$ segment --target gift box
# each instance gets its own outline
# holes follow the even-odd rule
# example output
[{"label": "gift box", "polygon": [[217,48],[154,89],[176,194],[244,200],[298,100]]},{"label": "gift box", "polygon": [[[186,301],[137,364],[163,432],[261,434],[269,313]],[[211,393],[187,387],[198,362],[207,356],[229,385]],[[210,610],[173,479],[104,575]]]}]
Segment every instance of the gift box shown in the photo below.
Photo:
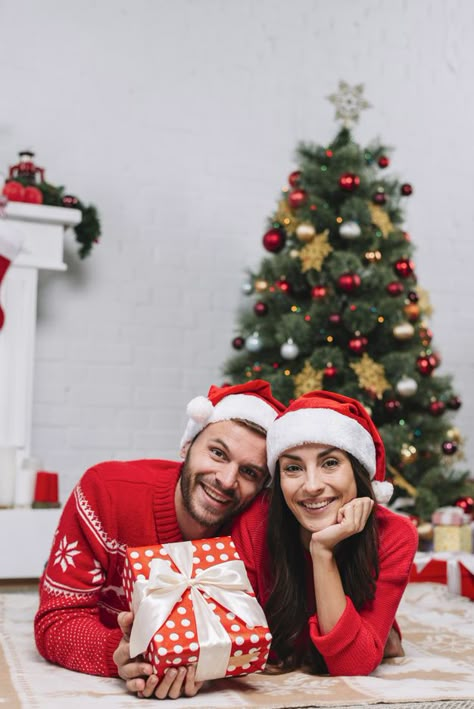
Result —
[{"label": "gift box", "polygon": [[448,506],[444,507],[441,507],[434,511],[432,515],[432,522],[434,525],[455,526],[462,526],[470,523],[471,519],[469,514],[465,513],[463,509],[457,506]]},{"label": "gift box", "polygon": [[461,526],[457,525],[434,525],[433,548],[435,552],[452,551],[457,551],[470,553],[472,550],[471,528],[469,524],[462,524]]},{"label": "gift box", "polygon": [[247,674],[262,670],[265,666],[272,639],[265,616],[253,593],[245,568],[230,537],[216,538],[127,549],[123,578],[123,585],[126,596],[135,615],[130,640],[130,653],[132,657],[142,653],[151,664],[160,678],[167,668],[195,664],[197,681]]},{"label": "gift box", "polygon": [[410,574],[410,582],[433,582],[446,584],[451,592],[462,595],[474,600],[474,554],[454,552],[417,552]]}]

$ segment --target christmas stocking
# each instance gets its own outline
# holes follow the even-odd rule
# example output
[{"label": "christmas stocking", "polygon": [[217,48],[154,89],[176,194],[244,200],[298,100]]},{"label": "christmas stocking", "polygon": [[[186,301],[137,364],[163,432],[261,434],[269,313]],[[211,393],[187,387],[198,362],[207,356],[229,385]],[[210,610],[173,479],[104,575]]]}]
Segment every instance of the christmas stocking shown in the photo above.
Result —
[{"label": "christmas stocking", "polygon": [[[0,222],[0,287],[7,271],[11,263],[15,258],[21,249],[22,240],[15,233],[7,232]],[[2,329],[4,322],[4,313],[0,304],[0,330]]]}]

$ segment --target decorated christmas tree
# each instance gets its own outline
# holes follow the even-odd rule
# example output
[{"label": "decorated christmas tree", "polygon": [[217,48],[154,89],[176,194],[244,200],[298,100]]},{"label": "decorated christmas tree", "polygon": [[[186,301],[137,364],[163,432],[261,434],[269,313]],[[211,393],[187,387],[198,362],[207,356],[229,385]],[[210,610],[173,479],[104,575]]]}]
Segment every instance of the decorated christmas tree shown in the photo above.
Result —
[{"label": "decorated christmas tree", "polygon": [[301,144],[297,151],[297,169],[291,173],[262,239],[268,255],[243,284],[243,292],[252,298],[252,305],[239,315],[237,333],[232,343],[237,352],[225,365],[225,372],[234,383],[262,377],[270,381],[276,396],[286,402],[312,389],[332,390],[359,399],[371,414],[382,435],[387,450],[387,474],[395,486],[395,505],[427,520],[436,507],[452,504],[466,505],[468,471],[462,469],[462,438],[451,417],[462,404],[449,375],[442,376],[436,371],[441,363],[428,322],[430,308],[427,296],[418,283],[413,255],[414,246],[403,224],[403,203],[413,192],[412,186],[390,176],[389,150],[378,142],[364,148],[356,143],[350,130],[366,106],[361,86],[351,87],[342,82],[338,93],[330,97],[343,126],[328,146]]}]

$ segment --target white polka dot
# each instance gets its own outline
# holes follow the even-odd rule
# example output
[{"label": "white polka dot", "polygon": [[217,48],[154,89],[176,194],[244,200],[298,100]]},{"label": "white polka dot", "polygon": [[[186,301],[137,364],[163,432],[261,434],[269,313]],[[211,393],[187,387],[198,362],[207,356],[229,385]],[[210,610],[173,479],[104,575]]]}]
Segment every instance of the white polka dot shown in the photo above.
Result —
[{"label": "white polka dot", "polygon": [[194,652],[195,651],[199,649],[199,645],[197,642],[193,642],[189,644],[189,649]]},{"label": "white polka dot", "polygon": [[240,558],[237,552],[235,552],[233,556],[234,556],[234,558],[238,559]]},{"label": "white polka dot", "polygon": [[191,621],[189,619],[185,618],[182,620],[181,621],[181,625],[185,627],[189,627],[187,626],[191,625]]},{"label": "white polka dot", "polygon": [[136,562],[133,564],[133,568],[137,570],[141,570],[143,567],[141,563],[140,562]]},{"label": "white polka dot", "polygon": [[136,579],[139,580],[147,580],[146,576],[143,574],[137,574]]},{"label": "white polka dot", "polygon": [[187,613],[187,609],[181,606],[177,608],[177,610],[178,614],[182,615]]},{"label": "white polka dot", "polygon": [[159,664],[160,663],[160,659],[159,659],[158,655],[155,654],[153,659],[155,664]]},{"label": "white polka dot", "polygon": [[216,544],[216,548],[219,549],[224,549],[225,547],[225,545],[221,542],[217,542]]},{"label": "white polka dot", "polygon": [[179,634],[175,633],[171,633],[169,637],[170,637],[170,640],[175,641],[177,641],[179,638]]},{"label": "white polka dot", "polygon": [[259,637],[257,634],[252,634],[250,637],[250,641],[253,643],[258,643],[260,638]]},{"label": "white polka dot", "polygon": [[185,637],[188,639],[190,639],[194,637],[194,632],[190,631],[186,631],[185,633]]},{"label": "white polka dot", "polygon": [[226,614],[227,619],[232,620],[234,620],[236,616],[232,613],[230,612]]},{"label": "white polka dot", "polygon": [[197,574],[202,572],[204,570],[198,567],[194,569],[195,573]]},{"label": "white polka dot", "polygon": [[250,647],[249,654],[255,654],[259,652],[259,649],[254,647],[252,647],[251,649]]},{"label": "white polka dot", "polygon": [[245,641],[243,637],[239,636],[237,636],[235,640],[235,643],[238,645],[243,645]]},{"label": "white polka dot", "polygon": [[212,555],[207,555],[206,557],[206,561],[210,563],[214,562],[215,561],[215,557]]},{"label": "white polka dot", "polygon": [[201,561],[199,557],[193,557],[193,564],[199,564],[200,562]]},{"label": "white polka dot", "polygon": [[208,604],[210,609],[213,611],[215,611],[217,607],[215,603],[212,602]]},{"label": "white polka dot", "polygon": [[175,625],[174,621],[170,620],[169,620],[167,621],[166,622],[166,626],[169,628],[174,628],[175,626]]},{"label": "white polka dot", "polygon": [[234,632],[238,632],[240,629],[240,625],[236,624],[232,624],[231,626],[231,630]]},{"label": "white polka dot", "polygon": [[193,543],[191,546],[193,552],[197,552],[197,548]]},{"label": "white polka dot", "polygon": [[264,638],[269,641],[273,638],[272,637],[271,633],[267,632],[264,637],[266,637]]},{"label": "white polka dot", "polygon": [[241,653],[244,651],[240,650],[236,650],[234,653],[235,656],[239,656],[243,654]]},{"label": "white polka dot", "polygon": [[227,669],[227,672],[233,672],[236,668],[235,666],[231,665],[229,665]]},{"label": "white polka dot", "polygon": [[164,638],[163,635],[162,635],[158,633],[154,636],[154,640],[158,643],[159,643],[163,642]]},{"label": "white polka dot", "polygon": [[166,655],[168,654],[168,650],[164,647],[160,647],[159,649],[158,647],[158,654],[162,656]]},{"label": "white polka dot", "polygon": [[133,551],[130,553],[130,557],[133,559],[139,558],[139,553],[135,551]]},{"label": "white polka dot", "polygon": [[231,539],[229,542],[230,547],[235,548],[235,545],[233,541]]},{"label": "white polka dot", "polygon": [[191,656],[187,658],[187,662],[189,663],[194,662],[198,660],[198,657],[196,656]]},{"label": "white polka dot", "polygon": [[150,549],[147,549],[145,552],[145,556],[149,557],[153,557],[154,555],[154,551]]},{"label": "white polka dot", "polygon": [[183,647],[180,645],[178,644],[173,647],[173,651],[177,654],[179,654],[183,652]]},{"label": "white polka dot", "polygon": [[225,561],[229,559],[229,558],[228,554],[222,553],[224,554],[220,554],[220,559],[223,561]]},{"label": "white polka dot", "polygon": [[212,548],[211,547],[208,543],[204,543],[202,546],[202,548],[204,551],[208,551]]},{"label": "white polka dot", "polygon": [[250,663],[246,663],[242,665],[242,669],[246,670],[250,668],[251,667]]},{"label": "white polka dot", "polygon": [[163,548],[162,547],[159,551],[160,555],[165,556],[167,556],[167,553],[165,549]]},{"label": "white polka dot", "polygon": [[178,657],[179,658],[174,658],[173,660],[173,664],[180,664],[182,663],[182,659]]}]

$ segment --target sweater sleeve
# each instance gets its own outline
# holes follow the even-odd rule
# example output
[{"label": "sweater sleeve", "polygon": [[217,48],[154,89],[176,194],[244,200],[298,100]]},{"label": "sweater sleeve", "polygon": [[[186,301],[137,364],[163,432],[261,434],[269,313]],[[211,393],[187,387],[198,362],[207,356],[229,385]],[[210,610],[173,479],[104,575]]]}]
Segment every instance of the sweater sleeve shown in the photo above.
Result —
[{"label": "sweater sleeve", "polygon": [[268,559],[266,553],[266,538],[268,507],[268,499],[266,493],[262,493],[232,524],[231,535],[239,555],[245,566],[249,580],[259,603],[263,606],[268,595],[267,582],[267,575]]},{"label": "sweater sleeve", "polygon": [[117,668],[111,656],[122,638],[122,633],[118,626],[109,627],[101,620],[99,608],[102,588],[108,575],[111,556],[121,554],[120,546],[104,530],[103,520],[99,518],[99,511],[111,508],[107,491],[101,482],[99,469],[90,468],[77,485],[66,504],[53,540],[50,556],[40,582],[40,600],[34,623],[36,644],[39,652],[45,659],[69,669],[102,676],[117,676]]},{"label": "sweater sleeve", "polygon": [[309,619],[309,629],[311,640],[322,655],[331,675],[366,675],[371,673],[381,662],[386,641],[402,596],[408,582],[411,565],[417,548],[418,540],[415,528],[408,520],[382,508],[379,514],[379,561],[380,567],[374,599],[358,612],[350,599],[346,595],[346,607],[338,622],[328,634],[322,634],[319,629],[317,613]]}]

